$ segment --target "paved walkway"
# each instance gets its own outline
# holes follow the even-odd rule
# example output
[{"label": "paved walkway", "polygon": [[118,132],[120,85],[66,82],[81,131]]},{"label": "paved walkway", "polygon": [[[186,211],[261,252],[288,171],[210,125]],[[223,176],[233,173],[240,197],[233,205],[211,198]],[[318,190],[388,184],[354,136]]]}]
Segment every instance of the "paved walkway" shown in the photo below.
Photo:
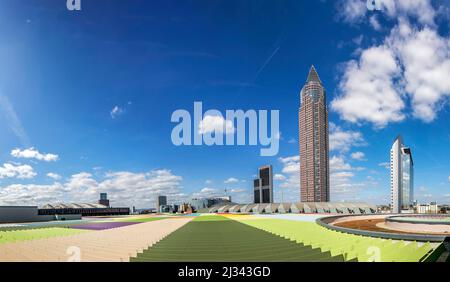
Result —
[{"label": "paved walkway", "polygon": [[130,257],[136,256],[138,252],[141,252],[161,240],[174,231],[188,223],[193,218],[174,218],[143,223],[112,229],[98,231],[94,231],[76,235],[11,243],[0,244],[0,262],[54,262],[77,261],[88,262],[129,261]]}]

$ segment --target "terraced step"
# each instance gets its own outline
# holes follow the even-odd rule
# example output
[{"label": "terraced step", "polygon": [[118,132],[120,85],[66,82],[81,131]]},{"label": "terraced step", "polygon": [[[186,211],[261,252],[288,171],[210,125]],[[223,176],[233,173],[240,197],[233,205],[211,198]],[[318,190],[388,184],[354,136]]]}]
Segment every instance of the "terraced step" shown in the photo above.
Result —
[{"label": "terraced step", "polygon": [[315,261],[319,262],[324,261],[344,261],[343,256],[331,256],[330,252],[323,252],[319,249],[314,249],[309,246],[305,246],[258,229],[221,216],[210,216],[206,217],[200,217],[182,227],[148,249],[139,254],[135,257],[129,260],[133,262],[152,262],[156,261],[163,262],[177,262],[181,261],[186,262],[210,261],[225,262],[229,261],[238,262],[255,262],[288,261],[300,262],[301,261]]},{"label": "terraced step", "polygon": [[379,239],[351,234],[343,233],[327,229],[312,222],[305,222],[280,219],[241,219],[237,216],[235,219],[249,226],[263,230],[277,236],[294,241],[298,243],[331,252],[332,255],[340,255],[344,256],[345,260],[356,260],[365,262],[369,261],[390,262],[419,262],[434,248],[428,243],[407,242],[387,239]]}]

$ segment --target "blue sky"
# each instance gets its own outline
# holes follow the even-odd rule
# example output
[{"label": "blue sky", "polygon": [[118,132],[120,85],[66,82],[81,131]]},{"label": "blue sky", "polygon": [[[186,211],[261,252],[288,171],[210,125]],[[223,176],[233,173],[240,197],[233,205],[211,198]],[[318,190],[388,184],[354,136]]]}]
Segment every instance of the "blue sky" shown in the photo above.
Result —
[{"label": "blue sky", "polygon": [[[50,202],[95,202],[99,192],[108,192],[113,205],[153,207],[156,194],[168,194],[170,201],[178,202],[193,196],[224,194],[224,188],[238,203],[251,201],[252,179],[261,165],[272,164],[276,174],[275,199],[299,201],[298,158],[298,120],[299,94],[311,65],[315,65],[327,91],[330,118],[331,193],[332,201],[363,201],[387,205],[389,197],[389,173],[384,164],[389,161],[389,150],[396,136],[402,134],[406,144],[411,147],[415,164],[415,196],[421,202],[450,203],[450,118],[449,114],[450,78],[449,1],[410,1],[382,0],[382,11],[369,11],[363,0],[321,1],[105,1],[82,0],[82,11],[68,11],[63,0],[41,1],[23,1],[5,0],[0,5],[0,180],[0,204],[42,204]],[[193,111],[193,101],[202,101],[204,109],[280,110],[280,153],[273,157],[260,157],[258,146],[174,146],[171,141],[171,114],[178,109]]]}]

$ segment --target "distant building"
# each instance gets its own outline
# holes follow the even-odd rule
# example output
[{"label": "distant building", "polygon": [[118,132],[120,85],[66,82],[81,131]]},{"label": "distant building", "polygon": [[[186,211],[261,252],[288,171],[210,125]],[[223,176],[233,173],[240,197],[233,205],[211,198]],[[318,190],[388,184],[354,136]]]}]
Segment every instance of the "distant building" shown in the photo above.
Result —
[{"label": "distant building", "polygon": [[306,83],[301,91],[301,104],[299,110],[299,136],[300,158],[300,193],[302,202],[330,202],[329,159],[329,139],[328,116],[326,97],[326,92],[314,66],[310,69]]},{"label": "distant building", "polygon": [[161,206],[163,206],[167,205],[167,197],[165,196],[160,195],[157,197],[157,201],[156,208],[159,212]]},{"label": "distant building", "polygon": [[136,209],[136,213],[139,214],[143,214],[158,213],[159,211],[154,208],[145,208],[141,209]]},{"label": "distant building", "polygon": [[377,208],[377,213],[391,213],[391,209],[389,205],[378,205]]},{"label": "distant building", "polygon": [[178,212],[179,206],[174,204],[170,205],[161,205],[159,208],[158,212],[161,213],[174,213]]},{"label": "distant building", "polygon": [[190,214],[188,213],[193,213],[193,209],[192,208],[189,204],[185,203],[184,203],[179,206],[179,212],[181,213],[185,213]]},{"label": "distant building", "polygon": [[231,196],[226,196],[222,197],[214,197],[196,198],[192,198],[189,202],[189,203],[193,209],[197,211],[203,209],[209,208],[215,205],[222,204],[231,203]]},{"label": "distant building", "polygon": [[79,203],[60,203],[58,204],[47,204],[41,207],[38,211],[38,215],[64,215],[79,214],[83,216],[95,216],[118,215],[130,215],[130,207],[110,207],[99,204]]},{"label": "distant building", "polygon": [[394,142],[390,152],[391,189],[391,213],[401,213],[402,211],[411,211],[413,208],[414,199],[413,182],[414,177],[413,164],[411,149],[404,145],[402,137],[399,135]]},{"label": "distant building", "polygon": [[61,214],[63,213],[44,215],[40,214],[37,206],[0,206],[0,223],[15,223],[36,222],[40,222],[58,220],[74,220],[81,219],[81,214]]},{"label": "distant building", "polygon": [[273,203],[273,171],[271,165],[267,165],[259,168],[259,177],[256,179],[254,179],[254,203]]},{"label": "distant building", "polygon": [[100,198],[98,202],[101,205],[108,207],[110,206],[110,203],[107,196],[107,193],[100,193]]},{"label": "distant building", "polygon": [[417,204],[416,207],[416,212],[420,214],[435,214],[439,213],[440,210],[436,202],[432,202],[429,204]]}]

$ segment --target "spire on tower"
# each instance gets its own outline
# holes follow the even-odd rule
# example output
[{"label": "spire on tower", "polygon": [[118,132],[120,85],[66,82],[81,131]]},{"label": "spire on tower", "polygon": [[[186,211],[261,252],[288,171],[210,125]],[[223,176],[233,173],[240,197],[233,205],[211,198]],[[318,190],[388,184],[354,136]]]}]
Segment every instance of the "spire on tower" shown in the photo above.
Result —
[{"label": "spire on tower", "polygon": [[309,82],[319,82],[321,85],[322,83],[316,70],[314,66],[315,65],[312,65],[309,72],[308,77],[306,82],[308,83]]}]

